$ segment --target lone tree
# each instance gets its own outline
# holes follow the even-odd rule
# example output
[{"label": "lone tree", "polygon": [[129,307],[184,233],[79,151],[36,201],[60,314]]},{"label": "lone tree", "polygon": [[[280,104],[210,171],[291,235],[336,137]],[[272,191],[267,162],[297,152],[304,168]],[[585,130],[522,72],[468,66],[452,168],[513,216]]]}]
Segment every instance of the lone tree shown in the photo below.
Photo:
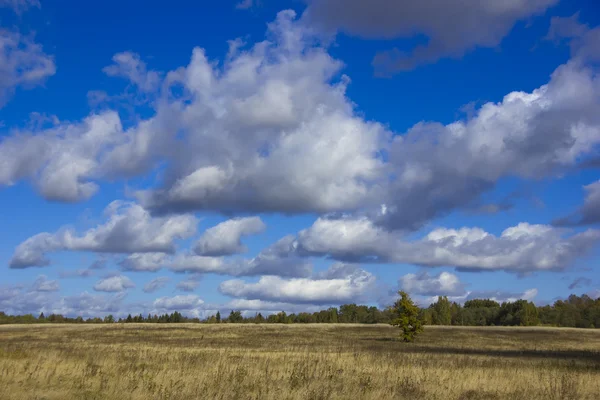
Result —
[{"label": "lone tree", "polygon": [[391,322],[391,325],[399,327],[402,331],[400,337],[405,342],[412,342],[418,334],[423,331],[423,324],[419,316],[419,309],[412,301],[407,293],[403,291],[399,291],[398,294],[402,297],[396,301],[392,308],[394,318]]}]

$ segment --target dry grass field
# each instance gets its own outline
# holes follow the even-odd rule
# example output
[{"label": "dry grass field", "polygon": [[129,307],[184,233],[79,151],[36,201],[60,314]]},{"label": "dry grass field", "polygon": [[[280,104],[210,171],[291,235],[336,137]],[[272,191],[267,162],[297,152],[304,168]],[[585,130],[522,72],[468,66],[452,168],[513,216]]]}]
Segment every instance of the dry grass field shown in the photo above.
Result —
[{"label": "dry grass field", "polygon": [[0,396],[1,400],[32,399],[376,399],[561,399],[600,399],[600,330],[525,328],[450,328],[428,327],[415,343],[407,344],[395,340],[396,329],[383,325],[114,325],[64,325],[0,326]]}]

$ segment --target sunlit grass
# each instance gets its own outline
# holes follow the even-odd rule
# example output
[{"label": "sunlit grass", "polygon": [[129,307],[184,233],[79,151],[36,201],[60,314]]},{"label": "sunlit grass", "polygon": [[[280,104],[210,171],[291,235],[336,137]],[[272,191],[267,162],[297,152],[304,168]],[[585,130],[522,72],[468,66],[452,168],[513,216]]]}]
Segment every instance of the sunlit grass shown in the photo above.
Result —
[{"label": "sunlit grass", "polygon": [[415,343],[408,344],[395,340],[397,330],[385,325],[154,325],[64,325],[0,326],[0,399],[366,399],[598,399],[600,391],[600,332],[592,330],[521,328],[442,328],[428,327]]}]

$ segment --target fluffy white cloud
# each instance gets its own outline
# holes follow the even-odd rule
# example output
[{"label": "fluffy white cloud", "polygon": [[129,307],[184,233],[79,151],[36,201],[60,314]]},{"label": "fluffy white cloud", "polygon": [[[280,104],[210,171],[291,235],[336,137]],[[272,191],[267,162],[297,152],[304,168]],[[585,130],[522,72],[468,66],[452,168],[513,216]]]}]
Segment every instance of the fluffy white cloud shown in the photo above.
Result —
[{"label": "fluffy white cloud", "polygon": [[172,297],[162,297],[155,300],[153,304],[154,308],[163,312],[168,311],[176,311],[196,309],[203,306],[204,301],[195,295],[180,295]]},{"label": "fluffy white cloud", "polygon": [[194,250],[198,255],[209,256],[221,256],[237,254],[246,252],[247,248],[240,242],[243,236],[251,235],[263,232],[266,228],[266,226],[259,217],[248,217],[246,218],[237,218],[226,221],[206,230],[202,236],[195,245]]},{"label": "fluffy white cloud", "polygon": [[[26,240],[17,247],[10,263],[11,268],[23,268],[48,265],[47,253],[64,250],[112,253],[163,252],[172,254],[175,250],[175,240],[189,237],[195,233],[198,219],[189,215],[181,215],[162,217],[153,217],[139,205],[120,201],[114,201],[105,210],[108,221],[79,235],[70,229],[65,229],[53,234],[47,233],[41,233]],[[131,269],[140,268],[141,262],[149,260],[132,257],[131,264],[124,264]]]},{"label": "fluffy white cloud", "polygon": [[55,292],[60,290],[60,286],[57,280],[48,280],[47,276],[43,275],[39,275],[32,286],[31,290],[37,292]]},{"label": "fluffy white cloud", "polygon": [[11,286],[13,287],[0,287],[0,309],[9,314],[22,315],[31,313],[37,316],[41,311],[48,315],[54,313],[73,317],[77,316],[90,317],[101,317],[110,313],[116,314],[121,312],[125,295],[124,293],[118,293],[112,296],[96,295],[85,292],[78,295],[58,297],[56,292],[23,290],[23,287]]},{"label": "fluffy white cloud", "polygon": [[[163,75],[156,94],[155,113],[124,130],[116,111],[92,115],[79,123],[64,123],[44,131],[22,132],[3,138],[0,144],[0,184],[11,184],[25,178],[31,180],[46,198],[72,202],[90,197],[97,189],[97,181],[143,175],[162,165],[160,186],[135,192],[143,205],[155,213],[209,210],[229,214],[255,212],[316,213],[363,210],[380,225],[393,230],[417,229],[438,216],[473,205],[504,176],[532,179],[556,176],[596,156],[600,142],[599,81],[592,61],[598,30],[586,28],[569,36],[574,53],[570,62],[556,69],[549,82],[532,92],[510,92],[501,102],[484,104],[472,117],[449,124],[419,123],[403,135],[393,136],[381,124],[365,120],[345,93],[350,79],[340,76],[341,62],[332,58],[325,47],[316,45],[314,30],[285,10],[269,26],[266,40],[249,47],[239,40],[230,41],[230,53],[221,64],[209,59],[203,49],[195,48],[189,64]],[[508,6],[474,5],[468,9],[478,16],[490,14],[490,18],[473,19],[487,27],[497,17],[509,28],[515,20],[544,9],[552,0],[538,0],[530,4],[519,0]],[[116,64],[109,68],[111,74],[127,77],[137,87],[145,87],[151,73],[134,53],[123,53],[115,56]],[[326,7],[316,1],[310,8]],[[376,212],[384,204],[383,212]]]},{"label": "fluffy white cloud", "polygon": [[112,59],[114,64],[107,66],[102,70],[109,76],[124,77],[137,86],[141,91],[150,92],[157,90],[160,83],[160,75],[155,71],[148,71],[145,63],[141,60],[139,55],[131,52],[122,52],[114,55]]},{"label": "fluffy white cloud", "polygon": [[468,270],[502,270],[520,272],[539,270],[558,270],[566,268],[600,242],[600,231],[592,230],[573,234],[568,230],[555,228],[551,226],[522,223],[504,230],[499,237],[478,228],[465,228],[457,229],[436,228],[420,240],[408,240],[396,232],[390,232],[376,225],[366,218],[347,218],[335,219],[319,218],[311,227],[300,232],[295,239],[286,238],[286,248],[280,251],[280,257],[284,254],[300,256],[325,256],[340,260],[391,263],[405,263],[433,267],[450,266]]},{"label": "fluffy white cloud", "polygon": [[600,116],[596,111],[600,105],[600,80],[594,70],[586,67],[579,61],[573,60],[555,70],[549,83],[529,93],[515,92],[506,95],[500,103],[485,103],[472,118],[445,125],[434,123],[421,123],[414,126],[404,135],[395,138],[390,151],[390,162],[396,174],[389,188],[386,212],[380,215],[380,223],[390,228],[418,228],[431,219],[476,202],[481,194],[492,189],[501,177],[515,176],[525,179],[539,179],[574,167],[583,159],[596,155],[600,139]]},{"label": "fluffy white cloud", "polygon": [[464,284],[460,282],[460,280],[457,275],[446,272],[441,272],[440,274],[433,276],[426,272],[419,274],[407,274],[400,278],[399,285],[401,289],[411,294],[425,296],[463,296],[466,292]]},{"label": "fluffy white cloud", "polygon": [[99,186],[90,180],[100,174],[101,159],[107,147],[117,144],[122,139],[123,133],[120,118],[116,112],[109,111],[102,114],[91,115],[79,123],[66,123],[41,131],[22,131],[4,138],[0,142],[0,185],[11,185],[22,179],[32,179],[39,192],[47,199],[58,201],[73,202],[87,199],[97,192]]},{"label": "fluffy white cloud", "polygon": [[375,276],[363,270],[357,270],[353,273],[343,278],[323,279],[309,279],[305,278],[285,279],[274,276],[262,276],[257,283],[250,283],[239,280],[231,280],[220,283],[219,289],[223,294],[250,300],[262,300],[278,302],[320,304],[338,304],[358,301],[368,295],[375,285]]},{"label": "fluffy white cloud", "polygon": [[144,285],[143,290],[146,293],[152,293],[157,291],[163,288],[167,285],[170,280],[170,278],[166,277],[159,277],[150,281]]},{"label": "fluffy white cloud", "polygon": [[[17,87],[25,88],[25,89],[37,86],[43,84],[46,79],[55,74],[56,70],[53,57],[46,54],[43,50],[41,45],[33,41],[31,37],[25,36],[17,32],[2,29],[0,32],[0,109],[12,95]],[[14,10],[24,9],[18,4],[26,4],[22,2],[13,1]]]},{"label": "fluffy white cloud", "polygon": [[166,82],[183,85],[190,99],[186,103],[176,98],[169,106],[179,108],[179,130],[185,138],[185,148],[180,148],[167,176],[163,189],[138,193],[144,205],[157,211],[216,209],[224,211],[278,211],[287,212],[328,211],[357,208],[375,193],[383,164],[378,154],[389,135],[380,124],[367,122],[355,113],[353,103],[344,95],[348,79],[334,80],[342,65],[322,48],[312,46],[314,41],[310,31],[294,21],[295,15],[291,10],[279,13],[276,22],[269,25],[268,40],[246,50],[237,45],[222,69],[218,71],[202,49],[195,49],[189,66],[167,75]]},{"label": "fluffy white cloud", "polygon": [[131,288],[135,287],[135,284],[126,276],[119,275],[106,278],[99,281],[95,284],[93,288],[95,291],[108,292],[121,292]]},{"label": "fluffy white cloud", "polygon": [[232,260],[221,257],[213,257],[199,256],[187,254],[181,254],[170,258],[166,263],[169,269],[176,272],[199,273],[212,273],[222,275],[243,276],[276,275],[286,277],[305,277],[310,275],[312,271],[312,265],[308,262],[297,259],[289,259],[269,258],[261,253],[257,257],[247,260]]},{"label": "fluffy white cloud", "polygon": [[155,272],[161,269],[167,262],[167,254],[163,253],[134,253],[119,262],[119,264],[124,271],[140,271]]},{"label": "fluffy white cloud", "polygon": [[429,39],[426,45],[418,45],[408,54],[395,50],[382,53],[375,58],[374,64],[378,72],[386,74],[411,69],[418,65],[432,63],[443,57],[458,57],[477,47],[496,47],[510,31],[516,22],[544,12],[547,8],[557,3],[559,0],[517,0],[501,2],[493,0],[424,0],[418,1],[394,0],[305,0],[309,5],[305,18],[311,23],[330,31],[340,30],[348,34],[367,38],[388,39],[413,37],[420,34],[426,35]]}]

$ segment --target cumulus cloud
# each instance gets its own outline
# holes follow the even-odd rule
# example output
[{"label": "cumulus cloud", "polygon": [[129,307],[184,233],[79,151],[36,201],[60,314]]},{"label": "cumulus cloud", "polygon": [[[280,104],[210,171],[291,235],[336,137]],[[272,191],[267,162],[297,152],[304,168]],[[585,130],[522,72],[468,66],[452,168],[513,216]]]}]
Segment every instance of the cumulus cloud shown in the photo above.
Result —
[{"label": "cumulus cloud", "polygon": [[122,52],[114,55],[112,59],[114,64],[108,66],[103,69],[103,72],[109,76],[126,78],[144,92],[151,92],[157,90],[160,83],[160,76],[158,72],[154,71],[148,71],[145,62],[143,62],[138,54],[130,52]]},{"label": "cumulus cloud", "polygon": [[190,310],[195,309],[201,307],[205,302],[196,295],[179,295],[172,297],[162,297],[155,300],[153,304],[154,308],[164,312],[173,311]]},{"label": "cumulus cloud", "polygon": [[196,290],[200,284],[200,283],[197,277],[191,277],[187,279],[182,281],[181,281],[177,284],[176,289],[177,289],[184,292],[192,292]]},{"label": "cumulus cloud", "polygon": [[250,283],[239,280],[230,280],[221,283],[219,287],[220,292],[226,295],[251,300],[261,300],[278,302],[320,304],[338,304],[358,301],[369,295],[375,284],[375,277],[367,271],[357,270],[353,273],[343,278],[321,279],[296,278],[292,279],[285,279],[274,276],[262,276],[257,283]]},{"label": "cumulus cloud", "polygon": [[131,288],[135,287],[135,284],[126,276],[119,275],[106,278],[99,281],[95,284],[93,288],[95,291],[106,292],[121,292]]},{"label": "cumulus cloud", "polygon": [[300,232],[295,239],[287,239],[287,245],[283,253],[301,256],[323,256],[339,260],[387,263],[404,263],[432,267],[452,266],[464,270],[501,270],[520,272],[543,270],[560,270],[566,268],[600,242],[600,231],[590,230],[574,234],[568,230],[545,225],[532,225],[525,222],[506,229],[498,237],[479,228],[464,228],[458,229],[436,228],[421,239],[410,241],[397,232],[390,232],[375,224],[367,218],[341,218],[335,219],[319,218],[311,227]]},{"label": "cumulus cloud", "polygon": [[472,118],[443,125],[436,123],[420,123],[411,128],[406,134],[395,138],[390,150],[390,162],[396,174],[389,188],[386,212],[379,215],[380,223],[390,228],[417,229],[426,222],[477,201],[482,194],[494,188],[500,178],[512,175],[525,179],[538,179],[574,168],[581,160],[596,154],[600,140],[600,118],[595,111],[600,105],[600,81],[593,69],[585,67],[579,62],[572,61],[555,69],[549,83],[529,93],[512,91],[500,103],[485,103]]},{"label": "cumulus cloud", "polygon": [[41,274],[35,281],[32,286],[31,290],[37,292],[55,292],[60,290],[60,286],[57,280],[48,280],[47,276]]},{"label": "cumulus cloud", "polygon": [[10,285],[2,285],[4,286],[0,286],[0,302],[3,302],[12,299],[17,296],[18,296],[21,291],[21,287]]},{"label": "cumulus cloud", "polygon": [[[484,104],[469,117],[446,125],[420,122],[402,135],[393,136],[382,124],[366,120],[345,93],[350,79],[339,75],[343,64],[329,55],[326,47],[317,45],[314,29],[297,20],[293,11],[283,11],[269,27],[265,40],[248,47],[240,40],[231,42],[230,53],[222,63],[209,59],[204,49],[194,48],[189,64],[161,76],[153,115],[124,130],[117,112],[96,113],[77,123],[62,123],[50,129],[14,134],[0,141],[0,185],[7,185],[28,178],[47,199],[76,202],[91,197],[97,190],[97,181],[144,175],[161,165],[159,186],[134,192],[140,203],[154,214],[206,210],[228,214],[257,212],[316,213],[364,211],[372,220],[389,230],[416,230],[433,219],[459,209],[471,208],[504,177],[539,179],[565,173],[596,156],[600,142],[599,83],[592,61],[595,30],[587,28],[580,38],[569,36],[573,49],[572,60],[556,69],[548,83],[530,92],[510,92],[501,102]],[[518,1],[508,6],[472,5],[474,15],[493,15],[501,9],[512,21],[545,8],[551,0],[537,0],[532,4]],[[148,69],[132,54],[119,56],[111,71],[144,85]],[[224,252],[241,251],[239,241],[232,241]],[[309,8],[326,7],[315,1]],[[136,66],[123,71],[121,67],[132,63]],[[490,19],[482,18],[487,31]]]},{"label": "cumulus cloud", "polygon": [[243,236],[251,235],[263,232],[266,228],[266,226],[259,217],[248,217],[246,218],[237,218],[226,221],[206,230],[202,236],[197,242],[194,249],[198,255],[209,256],[223,256],[237,254],[246,252],[247,248],[240,242]]},{"label": "cumulus cloud", "polygon": [[155,272],[161,269],[165,264],[167,260],[167,254],[163,253],[134,253],[119,262],[119,264],[124,271],[138,271]]},{"label": "cumulus cloud", "polygon": [[559,0],[518,0],[507,2],[499,2],[492,0],[432,0],[416,1],[372,0],[367,2],[362,0],[304,0],[310,5],[305,16],[308,22],[328,31],[341,31],[353,36],[382,39],[411,38],[421,34],[428,37],[427,44],[415,46],[410,53],[403,53],[396,49],[378,54],[373,62],[377,73],[388,74],[412,69],[419,65],[432,63],[443,57],[458,57],[478,47],[497,47],[517,22],[542,13],[549,7],[556,4]]},{"label": "cumulus cloud", "polygon": [[583,187],[586,193],[583,205],[576,211],[570,215],[555,220],[553,224],[560,226],[579,226],[600,223],[600,180]]},{"label": "cumulus cloud", "polygon": [[97,175],[102,163],[101,158],[107,146],[116,145],[122,138],[123,133],[119,115],[115,112],[109,111],[102,114],[94,114],[77,123],[64,123],[52,128],[40,131],[21,131],[0,140],[0,185],[11,185],[22,179],[31,179],[38,190],[45,198],[56,201],[73,202],[87,199],[97,192],[99,186],[90,180]]},{"label": "cumulus cloud", "polygon": [[426,296],[463,296],[466,292],[464,284],[460,282],[460,280],[457,275],[446,272],[441,272],[440,274],[432,276],[427,271],[419,274],[407,274],[400,278],[399,285],[401,289],[411,294]]},{"label": "cumulus cloud", "polygon": [[[56,70],[53,57],[46,54],[43,50],[41,45],[33,41],[31,37],[23,35],[19,33],[3,29],[0,32],[0,107],[4,106],[17,87],[27,89],[43,84],[47,78],[55,74]],[[10,2],[15,5],[15,10],[23,10],[23,7],[17,7],[18,4],[26,4],[23,2]]]},{"label": "cumulus cloud", "polygon": [[92,294],[85,292],[77,295],[69,296],[58,296],[57,292],[25,290],[25,287],[13,286],[0,287],[0,309],[9,314],[19,315],[30,314],[36,315],[43,311],[46,315],[54,313],[72,317],[78,316],[89,317],[101,317],[110,313],[116,314],[121,312],[125,296],[124,292],[109,296]]},{"label": "cumulus cloud", "polygon": [[166,81],[184,86],[189,97],[188,105],[180,100],[175,100],[179,110],[179,130],[187,141],[171,164],[162,189],[138,192],[138,197],[144,205],[157,212],[212,209],[228,212],[242,211],[307,212],[357,208],[373,195],[383,166],[379,153],[389,134],[381,124],[366,121],[355,112],[353,103],[345,96],[348,79],[336,79],[342,65],[322,48],[313,46],[314,38],[309,30],[294,21],[295,12],[285,11],[278,14],[277,20],[269,25],[268,41],[261,42],[246,50],[238,49],[219,71],[200,48],[195,48],[189,66],[167,75]]},{"label": "cumulus cloud", "polygon": [[[18,246],[10,262],[10,268],[23,268],[48,265],[50,261],[46,258],[47,253],[66,250],[73,251],[85,251],[107,253],[149,253],[156,252],[173,253],[175,249],[175,240],[189,237],[195,233],[198,219],[189,215],[181,215],[162,217],[153,217],[140,206],[134,203],[114,201],[105,210],[108,221],[79,235],[71,229],[65,229],[53,234],[47,233],[42,233],[29,238]],[[140,260],[134,260],[132,264]]]},{"label": "cumulus cloud", "polygon": [[285,259],[271,258],[260,253],[256,258],[246,260],[242,259],[233,260],[220,257],[210,257],[187,254],[180,254],[169,259],[166,263],[169,269],[175,272],[200,273],[212,273],[221,275],[244,276],[273,275],[288,277],[305,277],[310,275],[312,271],[312,265],[305,261],[293,258]]},{"label": "cumulus cloud", "polygon": [[153,293],[163,288],[167,285],[170,280],[170,278],[166,277],[159,277],[150,281],[144,285],[143,290],[146,293]]}]

